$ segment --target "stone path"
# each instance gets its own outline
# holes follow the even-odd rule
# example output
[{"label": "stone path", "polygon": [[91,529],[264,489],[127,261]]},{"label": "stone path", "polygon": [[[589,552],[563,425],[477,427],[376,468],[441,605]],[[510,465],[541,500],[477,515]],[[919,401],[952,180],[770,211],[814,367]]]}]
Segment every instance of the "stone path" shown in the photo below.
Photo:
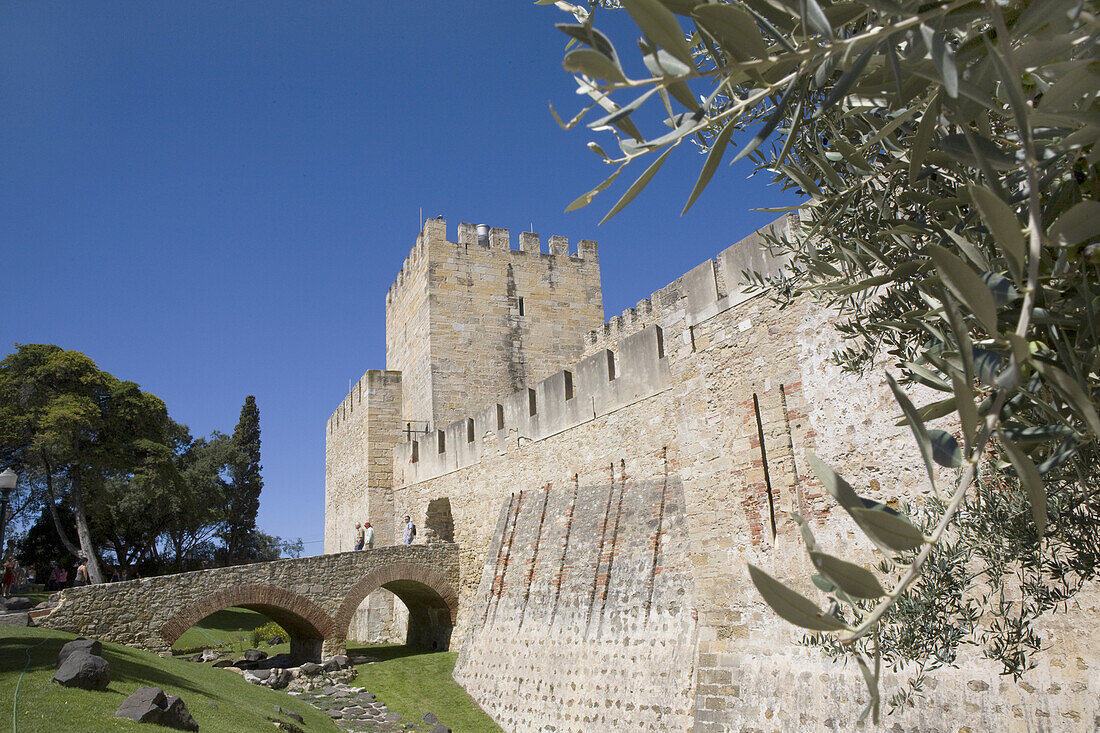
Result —
[{"label": "stone path", "polygon": [[383,703],[377,701],[374,695],[362,688],[336,683],[310,691],[288,693],[308,702],[326,713],[344,730],[352,732],[371,732],[421,730],[418,725],[405,723],[400,715],[389,711]]}]

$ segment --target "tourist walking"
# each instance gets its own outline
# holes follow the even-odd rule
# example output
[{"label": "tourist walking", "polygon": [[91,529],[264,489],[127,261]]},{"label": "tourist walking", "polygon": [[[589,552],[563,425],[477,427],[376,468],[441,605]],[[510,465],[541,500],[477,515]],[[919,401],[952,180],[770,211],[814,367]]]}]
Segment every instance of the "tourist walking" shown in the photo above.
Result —
[{"label": "tourist walking", "polygon": [[355,551],[363,550],[365,534],[364,529],[360,523],[356,522],[355,526],[356,534],[356,542],[354,548]]},{"label": "tourist walking", "polygon": [[410,516],[406,515],[405,519],[404,545],[409,545],[413,544],[417,533],[416,527],[411,520]]},{"label": "tourist walking", "polygon": [[367,549],[373,549],[375,531],[370,522],[368,521],[364,523],[365,535],[365,541]]},{"label": "tourist walking", "polygon": [[0,579],[0,584],[3,598],[8,598],[11,587],[15,580],[15,568],[14,561],[11,557],[7,557],[4,562],[2,579]]}]

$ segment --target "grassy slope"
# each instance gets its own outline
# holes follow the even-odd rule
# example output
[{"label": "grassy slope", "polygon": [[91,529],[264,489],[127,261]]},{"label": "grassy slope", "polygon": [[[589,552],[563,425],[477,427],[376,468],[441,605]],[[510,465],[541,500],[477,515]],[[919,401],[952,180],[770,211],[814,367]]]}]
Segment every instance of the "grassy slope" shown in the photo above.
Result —
[{"label": "grassy slope", "polygon": [[303,715],[307,731],[338,731],[337,727],[320,711],[286,694],[252,685],[235,673],[175,659],[164,659],[155,654],[112,644],[104,644],[104,655],[111,667],[111,683],[104,693],[65,688],[51,682],[59,649],[74,635],[45,629],[0,626],[0,730],[10,730],[17,681],[27,660],[26,651],[30,650],[30,666],[19,687],[16,730],[25,733],[128,731],[165,730],[114,718],[114,711],[127,696],[143,685],[162,687],[166,693],[180,695],[204,733],[240,733],[244,731],[276,731],[266,717],[277,717],[273,706],[278,705]]},{"label": "grassy slope", "polygon": [[382,661],[357,666],[358,676],[351,684],[363,687],[372,693],[392,711],[400,713],[405,720],[419,722],[424,713],[430,711],[445,725],[450,727],[457,733],[497,732],[502,731],[451,676],[457,657],[457,652],[444,652],[411,654],[407,647],[394,645],[372,646],[360,646],[349,644],[349,650],[360,650]]}]

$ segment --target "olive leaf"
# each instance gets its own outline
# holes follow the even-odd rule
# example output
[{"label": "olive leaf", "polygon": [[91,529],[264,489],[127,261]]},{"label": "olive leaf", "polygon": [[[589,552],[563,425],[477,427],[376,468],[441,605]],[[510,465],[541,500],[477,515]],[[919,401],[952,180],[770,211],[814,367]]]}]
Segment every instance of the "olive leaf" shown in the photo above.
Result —
[{"label": "olive leaf", "polygon": [[754,565],[748,564],[751,579],[763,598],[777,614],[792,624],[805,628],[818,631],[834,631],[846,629],[846,625],[830,615],[823,613],[819,607],[811,601],[785,585]]}]

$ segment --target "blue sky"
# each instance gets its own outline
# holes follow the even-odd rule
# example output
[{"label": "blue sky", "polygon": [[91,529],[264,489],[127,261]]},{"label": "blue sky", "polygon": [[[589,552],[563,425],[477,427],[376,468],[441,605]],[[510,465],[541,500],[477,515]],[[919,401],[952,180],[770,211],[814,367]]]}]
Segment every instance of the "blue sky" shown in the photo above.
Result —
[{"label": "blue sky", "polygon": [[[615,315],[775,216],[749,210],[791,201],[745,165],[723,166],[690,214],[679,217],[703,159],[683,145],[636,202],[602,227],[596,224],[625,188],[619,186],[579,212],[563,214],[564,206],[607,176],[611,169],[585,148],[586,130],[561,131],[548,112],[549,101],[566,117],[580,109],[571,78],[560,67],[566,38],[552,27],[568,16],[525,0],[487,3],[263,2],[8,2],[0,5],[0,267],[3,273],[0,356],[19,343],[53,343],[91,355],[101,367],[158,395],[195,435],[232,430],[245,395],[255,394],[261,412],[264,476],[259,525],[269,533],[316,542],[323,534],[325,420],[363,370],[384,367],[384,296],[418,232],[419,213],[447,218],[451,237],[459,220],[523,230],[599,240],[606,316]],[[616,17],[614,38],[625,57],[636,32]],[[642,171],[624,172],[623,185]]]}]

